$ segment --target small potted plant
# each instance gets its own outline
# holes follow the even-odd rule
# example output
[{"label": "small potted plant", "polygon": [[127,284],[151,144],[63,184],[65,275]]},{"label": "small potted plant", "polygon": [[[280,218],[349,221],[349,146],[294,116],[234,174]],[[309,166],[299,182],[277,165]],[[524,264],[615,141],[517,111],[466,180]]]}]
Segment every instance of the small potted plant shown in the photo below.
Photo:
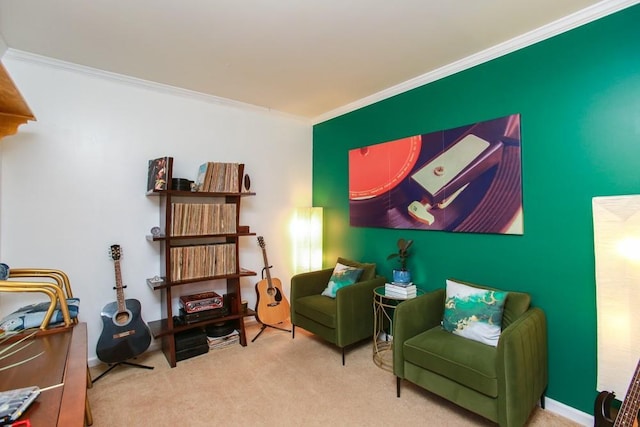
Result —
[{"label": "small potted plant", "polygon": [[407,240],[403,238],[399,238],[397,242],[398,251],[391,254],[386,258],[389,260],[398,258],[397,259],[400,265],[400,269],[393,269],[393,282],[402,283],[409,283],[411,280],[411,275],[407,268],[407,260],[410,255],[409,249],[413,243],[413,240]]}]

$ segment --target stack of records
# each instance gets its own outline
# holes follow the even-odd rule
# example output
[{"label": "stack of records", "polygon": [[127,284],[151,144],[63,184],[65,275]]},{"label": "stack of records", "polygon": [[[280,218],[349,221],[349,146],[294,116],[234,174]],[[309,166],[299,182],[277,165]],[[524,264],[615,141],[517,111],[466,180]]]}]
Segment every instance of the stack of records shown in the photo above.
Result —
[{"label": "stack of records", "polygon": [[239,333],[237,330],[233,330],[232,332],[226,335],[219,337],[213,337],[209,336],[207,337],[208,345],[210,350],[217,349],[229,346],[235,344],[239,343]]},{"label": "stack of records", "polygon": [[385,283],[385,295],[389,297],[403,299],[407,299],[416,297],[417,293],[416,286],[412,282],[404,283],[395,282]]}]

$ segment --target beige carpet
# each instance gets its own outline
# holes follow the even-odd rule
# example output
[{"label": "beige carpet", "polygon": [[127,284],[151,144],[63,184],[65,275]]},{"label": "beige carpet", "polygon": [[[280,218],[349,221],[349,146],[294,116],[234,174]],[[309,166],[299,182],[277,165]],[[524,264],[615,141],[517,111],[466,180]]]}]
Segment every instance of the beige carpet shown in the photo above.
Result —
[{"label": "beige carpet", "polygon": [[[172,370],[161,352],[150,352],[138,358],[135,362],[155,366],[154,370],[118,366],[95,383],[89,392],[95,427],[128,426],[206,426],[221,425],[254,426],[392,426],[399,425],[464,426],[490,426],[494,424],[404,381],[400,398],[396,398],[396,380],[392,374],[377,367],[372,360],[372,344],[366,342],[347,351],[346,365],[342,367],[340,350],[298,328],[294,339],[287,333],[268,328],[254,343],[249,342],[259,331],[258,324],[250,323],[247,327],[248,347],[238,345],[216,350],[178,363]],[[537,407],[527,426],[573,426],[577,424]],[[106,366],[98,366],[91,369],[94,379]]]}]

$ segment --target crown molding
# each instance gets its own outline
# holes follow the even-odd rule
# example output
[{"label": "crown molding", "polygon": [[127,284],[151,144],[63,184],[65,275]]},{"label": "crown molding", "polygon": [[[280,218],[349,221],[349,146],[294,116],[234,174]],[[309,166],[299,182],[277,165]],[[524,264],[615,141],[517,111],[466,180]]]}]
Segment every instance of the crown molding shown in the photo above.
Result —
[{"label": "crown molding", "polygon": [[250,111],[280,116],[284,118],[293,119],[309,124],[311,123],[309,118],[289,114],[268,108],[229,99],[169,85],[98,69],[52,58],[12,48],[8,48],[3,58],[28,63],[33,63],[39,65],[62,70],[109,81],[151,90],[161,93],[193,99],[213,104]]},{"label": "crown molding", "polygon": [[640,3],[640,0],[604,0],[587,8],[505,42],[499,44],[482,51],[409,80],[320,115],[312,119],[312,123],[315,125],[416,88],[441,79],[521,49],[586,24],[634,5]]}]

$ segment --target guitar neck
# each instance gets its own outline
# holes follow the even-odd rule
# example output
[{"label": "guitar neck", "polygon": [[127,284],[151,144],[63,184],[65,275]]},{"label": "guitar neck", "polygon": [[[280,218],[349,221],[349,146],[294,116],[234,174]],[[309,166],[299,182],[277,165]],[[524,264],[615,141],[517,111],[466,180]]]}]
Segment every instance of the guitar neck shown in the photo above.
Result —
[{"label": "guitar neck", "polygon": [[633,426],[635,421],[637,418],[640,407],[640,361],[639,361],[625,398],[615,420],[614,427]]},{"label": "guitar neck", "polygon": [[123,312],[126,308],[123,287],[121,275],[120,262],[117,258],[115,261],[114,259],[115,273],[116,289],[118,308],[119,312]]},{"label": "guitar neck", "polygon": [[273,287],[272,282],[272,278],[271,278],[269,265],[267,257],[266,250],[263,246],[262,248],[263,260],[264,261],[266,278],[268,284],[268,288],[272,288]]}]

